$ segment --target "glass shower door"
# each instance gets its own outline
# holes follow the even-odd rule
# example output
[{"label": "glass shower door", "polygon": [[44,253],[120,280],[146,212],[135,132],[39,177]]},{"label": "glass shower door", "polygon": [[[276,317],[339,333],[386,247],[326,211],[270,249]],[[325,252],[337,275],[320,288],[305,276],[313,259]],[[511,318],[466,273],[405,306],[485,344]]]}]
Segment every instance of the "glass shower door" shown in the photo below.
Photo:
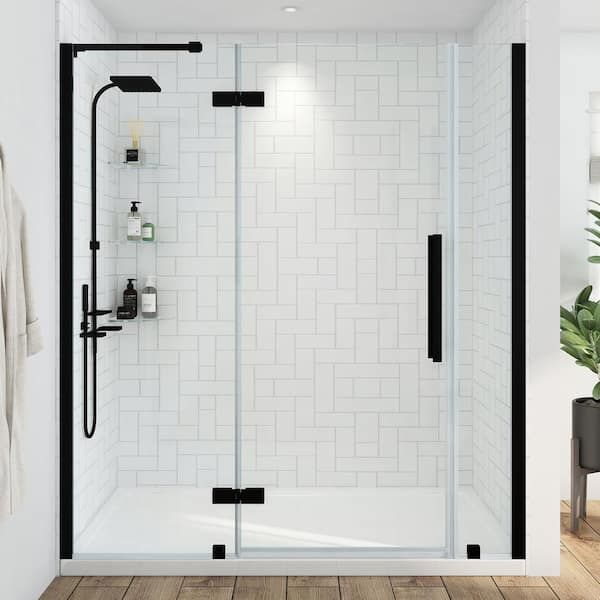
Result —
[{"label": "glass shower door", "polygon": [[430,321],[446,307],[439,293],[430,294],[440,282],[447,227],[447,133],[448,129],[447,46],[432,36],[417,43],[414,37],[341,34],[275,35],[272,43],[241,47],[238,65],[242,89],[265,91],[265,108],[240,108],[241,180],[240,271],[241,399],[241,486],[265,488],[265,504],[240,506],[240,546],[243,553],[399,553],[442,556],[447,552],[449,457],[445,325]]},{"label": "glass shower door", "polygon": [[[235,506],[212,503],[213,487],[234,487],[235,293],[234,162],[235,134],[233,110],[213,107],[212,92],[234,90],[234,47],[206,43],[202,53],[162,51],[91,51],[79,54],[75,62],[74,267],[74,441],[74,558],[212,558],[213,545],[225,545],[230,557],[235,547]],[[109,90],[99,103],[98,124],[98,307],[113,312],[99,319],[99,324],[123,328],[98,340],[98,424],[92,439],[83,438],[82,423],[83,360],[78,329],[82,320],[81,288],[90,278],[90,110],[93,93],[108,82],[111,75],[152,75],[163,91],[149,95]],[[139,301],[137,318],[115,321],[128,278],[135,278],[139,296],[147,276],[156,276],[158,318],[143,318]],[[156,225],[154,241],[127,240],[127,215],[131,201],[139,201],[144,221]],[[141,158],[136,164],[125,163],[125,149],[131,147],[133,134],[138,136]]]},{"label": "glass shower door", "polygon": [[[480,44],[456,47],[456,61],[461,89],[460,109],[463,116],[456,132],[464,154],[456,177],[460,183],[460,202],[456,205],[460,279],[456,291],[458,321],[457,410],[457,483],[455,556],[465,558],[467,544],[479,545],[482,558],[511,558],[512,520],[512,363],[513,241],[512,156],[512,44]],[[517,205],[517,214],[523,209]]]}]

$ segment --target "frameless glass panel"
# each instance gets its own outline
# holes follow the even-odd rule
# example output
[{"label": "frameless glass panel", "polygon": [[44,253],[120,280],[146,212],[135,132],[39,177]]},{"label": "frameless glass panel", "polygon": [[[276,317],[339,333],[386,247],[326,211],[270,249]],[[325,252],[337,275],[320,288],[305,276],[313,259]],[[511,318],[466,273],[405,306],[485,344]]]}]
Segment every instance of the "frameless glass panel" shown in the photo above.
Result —
[{"label": "frameless glass panel", "polygon": [[265,108],[241,108],[241,324],[242,346],[241,478],[243,486],[265,487],[266,504],[241,506],[241,547],[243,552],[392,553],[446,555],[448,494],[447,352],[445,315],[442,320],[442,363],[428,359],[428,316],[446,307],[439,296],[427,301],[428,267],[443,268],[438,257],[427,257],[428,235],[443,234],[441,247],[445,261],[447,217],[447,47],[431,35],[418,42],[393,35],[376,43],[373,35],[317,35],[258,46],[242,46],[239,66],[242,89],[265,91]]},{"label": "frameless glass panel", "polygon": [[458,48],[459,114],[458,133],[461,151],[457,176],[460,182],[457,207],[459,260],[458,265],[457,311],[458,377],[457,382],[458,478],[456,557],[466,557],[466,544],[480,544],[482,558],[510,558],[511,546],[511,190],[511,45],[481,45]]},{"label": "frameless glass panel", "polygon": [[[234,547],[234,506],[212,504],[212,487],[234,485],[235,294],[234,245],[234,111],[212,108],[212,91],[234,89],[233,48],[206,44],[201,55],[182,52],[84,52],[75,59],[75,125],[74,288],[75,292],[74,341],[76,371],[74,379],[75,428],[74,551],[76,558],[106,557],[115,558],[178,556],[210,558],[213,544],[225,544],[229,553]],[[110,309],[112,314],[98,318],[98,325],[122,326],[98,340],[98,422],[93,438],[87,439],[82,432],[83,342],[78,336],[82,315],[81,285],[90,282],[90,122],[92,97],[112,75],[150,75],[161,85],[162,93],[130,93],[117,89],[108,89],[98,102],[98,309]],[[153,235],[141,230],[146,240],[128,240],[128,214],[131,201],[140,201],[141,223],[154,225]],[[134,278],[138,295],[136,318],[116,320],[128,278]],[[157,317],[143,317],[141,294],[149,276],[156,276]],[[88,341],[88,400],[91,414],[92,345]],[[127,162],[127,148],[139,149],[139,161]]]}]

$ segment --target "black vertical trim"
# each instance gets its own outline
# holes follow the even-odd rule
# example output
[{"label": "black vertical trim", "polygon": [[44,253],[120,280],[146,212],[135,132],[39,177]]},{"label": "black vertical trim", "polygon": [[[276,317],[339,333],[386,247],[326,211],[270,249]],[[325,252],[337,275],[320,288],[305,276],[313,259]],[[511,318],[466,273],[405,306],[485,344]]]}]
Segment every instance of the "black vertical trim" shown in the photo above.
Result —
[{"label": "black vertical trim", "polygon": [[526,234],[526,44],[512,44],[512,260],[512,436],[512,559],[524,559],[526,555],[526,532],[525,509],[526,479],[525,454],[526,448],[525,434],[526,428]]},{"label": "black vertical trim", "polygon": [[430,358],[435,362],[442,362],[442,356],[442,245],[442,234],[434,234],[428,236],[428,256],[427,260],[428,276],[427,294],[428,300],[427,305],[428,321],[427,325],[428,337],[428,358]]},{"label": "black vertical trim", "polygon": [[60,44],[60,79],[59,102],[60,130],[59,152],[60,234],[60,261],[59,270],[60,292],[60,326],[59,330],[60,360],[59,374],[60,450],[59,500],[60,506],[60,559],[72,559],[73,545],[73,367],[73,181],[73,44]]}]

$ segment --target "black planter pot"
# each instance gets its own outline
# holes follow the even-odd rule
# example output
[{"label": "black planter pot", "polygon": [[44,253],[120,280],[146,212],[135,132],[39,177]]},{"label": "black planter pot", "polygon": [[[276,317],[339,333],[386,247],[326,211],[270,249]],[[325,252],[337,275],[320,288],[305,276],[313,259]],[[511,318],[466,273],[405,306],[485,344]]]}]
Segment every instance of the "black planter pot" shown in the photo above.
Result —
[{"label": "black planter pot", "polygon": [[600,403],[589,397],[575,399],[572,403],[572,437],[579,441],[579,466],[584,469],[600,471]]}]

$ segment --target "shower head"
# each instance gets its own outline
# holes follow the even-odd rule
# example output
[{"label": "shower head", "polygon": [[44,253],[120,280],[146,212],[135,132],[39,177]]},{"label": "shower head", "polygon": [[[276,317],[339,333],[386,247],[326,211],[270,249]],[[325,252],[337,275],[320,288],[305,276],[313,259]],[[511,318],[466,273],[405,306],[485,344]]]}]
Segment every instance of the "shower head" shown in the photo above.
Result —
[{"label": "shower head", "polygon": [[110,80],[123,92],[161,92],[161,88],[151,76],[139,76],[110,76]]}]

